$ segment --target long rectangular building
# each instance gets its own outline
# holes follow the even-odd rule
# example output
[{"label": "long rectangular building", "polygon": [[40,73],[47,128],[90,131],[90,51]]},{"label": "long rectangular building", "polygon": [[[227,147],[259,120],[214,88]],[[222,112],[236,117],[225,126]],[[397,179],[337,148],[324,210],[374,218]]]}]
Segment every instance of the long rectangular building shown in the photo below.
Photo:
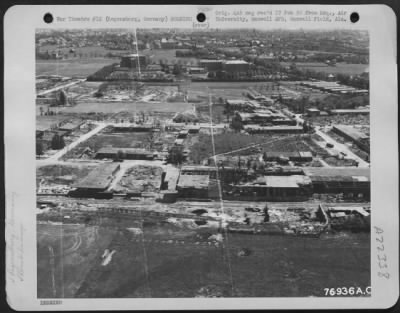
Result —
[{"label": "long rectangular building", "polygon": [[98,192],[105,191],[109,186],[114,178],[116,173],[120,170],[120,165],[117,163],[106,163],[100,165],[94,169],[85,177],[74,185],[72,187],[76,188],[82,192]]},{"label": "long rectangular building", "polygon": [[250,125],[246,125],[244,129],[246,131],[249,133],[302,133],[303,131],[303,127],[299,126],[268,126]]},{"label": "long rectangular building", "polygon": [[102,148],[98,150],[95,156],[96,159],[114,159],[118,158],[130,160],[153,160],[154,158],[154,154],[144,149],[132,148],[117,148],[114,147],[110,148]]}]

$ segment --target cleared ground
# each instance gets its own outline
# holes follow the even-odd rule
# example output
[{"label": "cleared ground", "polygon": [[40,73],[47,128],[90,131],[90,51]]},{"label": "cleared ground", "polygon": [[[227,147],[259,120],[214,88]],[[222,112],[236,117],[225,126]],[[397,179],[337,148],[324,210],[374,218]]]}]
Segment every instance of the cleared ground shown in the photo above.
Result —
[{"label": "cleared ground", "polygon": [[137,165],[139,166],[134,166],[128,169],[127,170],[122,178],[113,189],[114,191],[119,192],[154,192],[159,190],[161,183],[161,175],[163,171],[161,167],[153,166],[149,166]]},{"label": "cleared ground", "polygon": [[149,111],[172,112],[178,112],[187,110],[192,108],[192,104],[188,103],[181,102],[171,103],[159,103],[137,102],[86,102],[82,103],[79,103],[75,106],[69,107],[65,107],[60,109],[61,112],[70,113],[74,112],[75,113],[99,112],[104,113],[116,113],[122,111],[133,112],[137,113],[140,111]]},{"label": "cleared ground", "polygon": [[[321,63],[317,62],[313,63],[308,63],[296,63],[297,68],[301,70],[308,70],[320,72],[336,74],[340,73],[343,74],[356,75],[360,74],[364,72],[369,68],[369,64],[356,64],[338,63],[334,66],[329,66],[326,64],[321,62]],[[290,63],[286,63],[282,62],[281,65],[284,66],[290,66]]]},{"label": "cleared ground", "polygon": [[70,185],[84,177],[93,169],[93,165],[83,164],[70,165],[60,164],[56,164],[52,165],[48,165],[42,166],[37,168],[36,173],[36,178],[37,184],[40,180],[46,185],[60,184],[65,185]]},{"label": "cleared ground", "polygon": [[150,133],[146,132],[142,132],[130,133],[131,132],[117,133],[104,131],[93,136],[70,151],[68,151],[64,157],[64,159],[73,158],[80,158],[87,148],[89,152],[90,151],[87,155],[89,156],[95,153],[101,148],[109,147],[120,148],[144,148],[148,146],[150,142]]},{"label": "cleared ground", "polygon": [[91,74],[92,74],[104,66],[119,62],[119,59],[109,58],[103,58],[98,58],[73,59],[61,60],[36,60],[36,75],[58,75],[70,77],[86,77]]},{"label": "cleared ground", "polygon": [[[276,236],[259,236],[236,234],[228,234],[228,241],[217,242],[209,237],[216,232],[210,229],[196,230],[148,221],[144,223],[144,233],[142,234],[138,223],[134,221],[115,220],[113,224],[120,224],[110,227],[98,226],[97,230],[92,226],[76,226],[69,231],[66,226],[38,225],[38,261],[39,297],[79,297],[84,298],[121,297],[202,297],[206,296],[241,297],[286,297],[323,296],[325,287],[351,286],[365,288],[370,285],[370,236],[366,234],[355,234],[343,233],[336,235],[325,235],[318,239]],[[102,265],[104,250],[115,251],[108,265]],[[53,248],[55,266],[51,266],[52,257],[48,246]],[[249,256],[239,256],[239,252],[246,248]],[[55,281],[55,290],[52,281],[53,276]],[[64,234],[62,241],[59,234]]]}]

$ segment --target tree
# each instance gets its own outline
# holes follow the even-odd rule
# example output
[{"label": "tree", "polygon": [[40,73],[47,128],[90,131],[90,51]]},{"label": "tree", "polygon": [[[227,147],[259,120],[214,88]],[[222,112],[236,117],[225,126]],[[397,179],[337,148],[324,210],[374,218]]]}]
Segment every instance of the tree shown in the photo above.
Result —
[{"label": "tree", "polygon": [[246,163],[247,166],[247,169],[250,170],[252,162],[253,161],[249,158],[247,161],[247,165]]},{"label": "tree", "polygon": [[232,117],[231,128],[233,129],[237,132],[238,132],[243,129],[243,124],[239,116],[238,115],[234,115],[233,119]]},{"label": "tree", "polygon": [[267,162],[267,157],[268,159],[267,154],[265,151],[263,154],[263,158],[264,162]]},{"label": "tree", "polygon": [[269,211],[268,213],[269,209],[268,205],[265,205],[264,210],[263,208],[264,214],[264,222],[269,222],[270,220]]},{"label": "tree", "polygon": [[177,165],[183,163],[184,160],[183,149],[179,147],[173,147],[168,151],[167,162]]},{"label": "tree", "polygon": [[120,150],[118,150],[117,153],[116,159],[119,160],[123,160],[125,158],[125,154],[124,151]]},{"label": "tree", "polygon": [[174,64],[172,74],[176,75],[177,76],[181,75],[182,73],[182,69],[180,65],[176,64]]},{"label": "tree", "polygon": [[64,90],[62,90],[59,92],[58,99],[58,105],[62,106],[66,106],[68,101],[67,96]]},{"label": "tree", "polygon": [[223,114],[225,114],[227,118],[227,123],[231,122],[230,121],[230,117],[232,113],[232,111],[230,105],[226,102],[225,102]]},{"label": "tree", "polygon": [[43,144],[40,142],[36,142],[36,155],[41,156],[43,155],[44,151]]},{"label": "tree", "polygon": [[57,134],[55,134],[52,139],[51,143],[51,147],[53,150],[57,150],[61,149],[65,147],[65,143],[63,137]]}]

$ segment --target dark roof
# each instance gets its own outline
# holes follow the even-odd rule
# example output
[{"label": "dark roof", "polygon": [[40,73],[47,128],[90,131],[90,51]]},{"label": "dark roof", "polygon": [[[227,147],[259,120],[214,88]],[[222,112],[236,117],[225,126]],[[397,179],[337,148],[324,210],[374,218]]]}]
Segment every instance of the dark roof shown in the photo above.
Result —
[{"label": "dark roof", "polygon": [[152,155],[152,153],[144,149],[134,148],[127,148],[109,147],[105,147],[98,150],[97,153],[104,154],[116,154],[120,151],[121,151],[126,154],[147,155]]},{"label": "dark roof", "polygon": [[328,180],[339,180],[337,179],[346,180],[353,180],[362,181],[366,179],[366,181],[370,181],[370,168],[345,167],[304,167],[303,170],[305,174],[315,179],[312,180],[321,180],[319,179]]},{"label": "dark roof", "polygon": [[99,166],[93,170],[84,178],[75,184],[73,187],[81,189],[99,189],[103,190],[107,188],[110,184],[113,178],[113,174],[120,168],[120,165],[115,163],[106,163]]},{"label": "dark roof", "polygon": [[208,188],[209,182],[209,176],[207,175],[180,175],[179,180],[177,186],[178,190],[180,188],[190,188],[203,189]]}]

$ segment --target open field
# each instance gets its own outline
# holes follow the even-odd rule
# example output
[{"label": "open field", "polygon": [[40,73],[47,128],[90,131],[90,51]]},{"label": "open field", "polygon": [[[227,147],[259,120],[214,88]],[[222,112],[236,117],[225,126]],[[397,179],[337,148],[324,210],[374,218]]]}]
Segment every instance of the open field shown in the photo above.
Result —
[{"label": "open field", "polygon": [[[145,221],[143,231],[134,220],[116,222],[121,227],[89,226],[72,226],[38,225],[38,261],[39,297],[63,297],[97,298],[116,297],[120,298],[139,297],[205,297],[209,296],[230,297],[263,297],[324,296],[324,289],[328,286],[358,286],[364,289],[370,285],[370,255],[369,251],[370,239],[369,234],[359,234],[343,233],[336,235],[325,235],[318,239],[277,236],[259,236],[239,234],[228,234],[229,241],[215,244],[209,237],[216,232],[211,229],[194,230],[189,228],[179,228],[170,224]],[[115,252],[107,265],[102,265],[102,259],[105,249]],[[54,250],[54,271],[50,264],[51,256],[49,246]],[[249,250],[249,256],[239,256],[238,253],[244,248]],[[55,289],[50,281],[54,274]],[[61,242],[60,234],[65,234]],[[62,289],[61,281],[66,286]]]},{"label": "open field", "polygon": [[97,260],[99,251],[104,250],[109,244],[116,229],[104,227],[66,224],[60,225],[43,224],[37,223],[37,260],[38,298],[57,298],[61,297],[70,298],[74,296],[90,270],[93,264]]},{"label": "open field", "polygon": [[92,74],[104,66],[109,65],[114,63],[118,63],[118,59],[106,58],[88,58],[84,59],[78,59],[56,60],[36,60],[36,75],[59,75],[69,77],[86,77],[91,74]]},{"label": "open field", "polygon": [[72,116],[64,115],[53,115],[49,116],[41,115],[43,116],[37,115],[36,118],[36,129],[39,130],[44,130],[50,128],[50,127],[59,123],[70,118]]},{"label": "open field", "polygon": [[47,185],[57,184],[70,185],[82,178],[86,176],[93,168],[93,166],[86,164],[67,165],[61,164],[55,165],[48,165],[42,166],[37,168],[36,173],[36,178],[37,182],[42,181]]},{"label": "open field", "polygon": [[[268,154],[268,151],[294,152],[299,151],[312,151],[312,147],[310,147],[307,140],[297,136],[273,135],[252,135],[230,132],[219,134],[214,134],[215,154],[221,154],[248,147],[253,145],[260,144],[259,146],[248,148],[229,154],[230,156],[241,155],[261,155],[264,151]],[[212,139],[210,135],[200,134],[199,138],[194,143],[191,147],[190,159],[197,163],[213,155]]]},{"label": "open field", "polygon": [[132,112],[147,111],[174,112],[179,112],[187,110],[192,108],[192,104],[183,102],[165,103],[132,102],[85,102],[83,103],[78,103],[76,106],[60,108],[60,112],[69,113],[84,113],[93,112],[112,113],[116,113],[122,111]]},{"label": "open field", "polygon": [[122,148],[142,148],[146,147],[149,143],[150,133],[147,132],[133,133],[126,132],[122,133],[118,133],[103,131],[93,136],[70,151],[69,151],[64,155],[64,159],[73,158],[79,158],[83,154],[86,149],[90,149],[91,153],[93,154],[101,148],[107,147]]},{"label": "open field", "polygon": [[114,191],[119,192],[154,192],[159,190],[161,183],[161,175],[163,171],[161,167],[155,166],[150,166],[139,165],[131,167],[127,170],[122,178],[113,189]]},{"label": "open field", "polygon": [[76,51],[74,53],[70,53],[70,48],[68,47],[60,47],[57,45],[52,44],[54,45],[47,44],[40,47],[40,52],[44,52],[49,51],[49,52],[57,50],[58,51],[62,53],[69,53],[71,58],[75,53],[78,57],[84,58],[97,57],[106,55],[108,53],[119,54],[123,53],[127,53],[130,51],[124,50],[110,50],[104,47],[100,46],[94,46],[76,47],[72,48]]},{"label": "open field", "polygon": [[[296,63],[297,68],[301,70],[307,70],[332,74],[341,74],[356,75],[360,74],[364,72],[369,68],[369,64],[356,64],[338,63],[334,66],[329,66],[324,63],[309,63],[303,62],[305,63]],[[290,63],[281,62],[281,66],[290,66]]]},{"label": "open field", "polygon": [[151,62],[153,62],[159,64],[160,60],[165,63],[170,63],[168,64],[176,63],[189,64],[195,66],[197,65],[198,61],[196,58],[186,58],[176,57],[176,50],[174,49],[147,49],[139,51],[141,54],[151,56]]}]

